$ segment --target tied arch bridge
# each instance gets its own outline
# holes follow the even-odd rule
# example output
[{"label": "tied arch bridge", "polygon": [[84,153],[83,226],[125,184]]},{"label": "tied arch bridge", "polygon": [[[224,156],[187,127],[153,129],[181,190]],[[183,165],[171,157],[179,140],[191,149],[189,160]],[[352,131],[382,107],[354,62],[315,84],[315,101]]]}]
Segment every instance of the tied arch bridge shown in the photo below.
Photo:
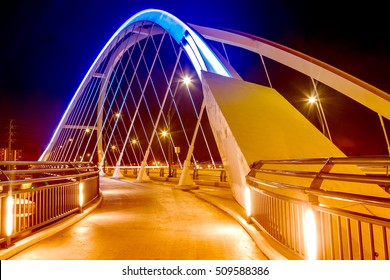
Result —
[{"label": "tied arch bridge", "polygon": [[[306,55],[273,42],[241,32],[221,30],[185,23],[173,15],[161,10],[149,9],[137,13],[124,23],[110,39],[95,60],[78,88],[38,162],[29,164],[31,168],[24,170],[23,184],[16,171],[4,170],[2,206],[7,209],[9,197],[13,198],[13,210],[2,210],[2,241],[9,244],[13,238],[31,227],[36,228],[80,210],[99,196],[98,176],[107,176],[114,178],[131,177],[137,182],[147,182],[156,177],[172,180],[180,187],[195,187],[197,177],[208,172],[215,175],[228,186],[236,202],[245,210],[247,222],[253,225],[279,253],[289,259],[389,259],[390,225],[389,156],[351,157],[337,139],[341,137],[340,129],[332,130],[335,126],[348,126],[347,120],[340,117],[326,100],[332,98],[370,113],[376,120],[374,127],[382,133],[377,145],[389,150],[386,127],[390,118],[390,98],[388,94],[340,70]],[[49,194],[37,195],[38,187],[32,188],[33,182],[49,181],[48,176],[60,184],[72,177],[74,191],[60,190],[61,196],[76,196],[70,209],[67,202],[62,203],[64,210],[49,210],[57,213],[31,222],[29,218],[38,216],[38,201]],[[286,89],[288,78],[292,84],[303,83],[307,89],[298,93],[296,89]],[[293,101],[298,94],[313,101],[302,106]],[[45,179],[25,175],[38,173],[42,170]],[[21,190],[16,190],[15,186],[28,184]],[[50,195],[59,200],[54,189]],[[11,230],[5,220],[13,221]],[[56,208],[58,204],[52,203],[50,208]],[[27,211],[28,215],[14,214]],[[20,224],[27,216],[29,220]]]}]

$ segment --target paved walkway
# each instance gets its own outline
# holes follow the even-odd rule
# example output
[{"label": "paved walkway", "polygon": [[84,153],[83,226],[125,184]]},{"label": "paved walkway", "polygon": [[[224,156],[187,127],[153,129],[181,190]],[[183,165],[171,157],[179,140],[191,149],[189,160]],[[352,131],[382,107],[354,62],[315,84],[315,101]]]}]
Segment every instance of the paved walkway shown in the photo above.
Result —
[{"label": "paved walkway", "polygon": [[200,186],[198,190],[185,190],[179,189],[173,184],[159,182],[139,183],[130,181],[101,178],[102,200],[95,210],[79,221],[46,238],[8,259],[35,259],[46,260],[50,259],[73,260],[89,259],[94,260],[116,260],[120,259],[135,260],[156,260],[160,259],[171,260],[237,260],[268,259],[255,243],[256,237],[255,231],[242,227],[240,223],[246,224],[244,217],[243,209],[234,201],[229,188]]}]

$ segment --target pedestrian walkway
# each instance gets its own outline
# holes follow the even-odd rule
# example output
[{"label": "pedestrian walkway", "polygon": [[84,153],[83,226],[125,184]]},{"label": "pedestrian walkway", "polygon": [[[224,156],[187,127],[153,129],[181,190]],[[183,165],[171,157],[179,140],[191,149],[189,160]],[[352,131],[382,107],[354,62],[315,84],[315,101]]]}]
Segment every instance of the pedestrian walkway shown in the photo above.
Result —
[{"label": "pedestrian walkway", "polygon": [[139,259],[146,260],[157,260],[161,259],[170,260],[178,259],[187,260],[240,260],[269,259],[272,253],[264,254],[257,244],[263,242],[252,228],[246,223],[243,209],[234,201],[229,188],[208,186],[201,186],[196,189],[180,189],[175,184],[167,182],[158,182],[140,183],[130,180],[118,180],[102,177],[101,181],[102,199],[93,211],[72,225],[60,228],[58,232],[48,237],[41,237],[40,241],[8,259],[71,259],[75,260],[88,259],[97,260],[101,259],[114,260],[122,259],[133,260]]}]

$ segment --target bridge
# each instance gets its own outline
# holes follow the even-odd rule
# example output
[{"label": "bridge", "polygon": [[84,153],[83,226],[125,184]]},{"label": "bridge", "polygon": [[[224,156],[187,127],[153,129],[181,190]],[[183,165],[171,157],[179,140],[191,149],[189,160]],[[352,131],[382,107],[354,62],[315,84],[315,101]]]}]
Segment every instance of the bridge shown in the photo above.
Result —
[{"label": "bridge", "polygon": [[[191,193],[218,206],[235,217],[248,232],[261,252],[254,248],[250,257],[244,253],[244,258],[287,259],[357,259],[388,260],[390,251],[389,143],[386,130],[390,116],[390,98],[388,94],[340,70],[306,55],[273,42],[237,31],[221,30],[185,23],[165,11],[150,9],[135,14],[118,29],[99,54],[79,86],[38,162],[2,162],[1,193],[1,241],[9,252],[17,240],[75,216],[82,217],[109,195],[111,185],[127,182],[131,188],[148,189],[157,182],[180,192]],[[349,136],[342,135],[350,125],[342,116],[341,104],[374,118],[383,138],[378,142],[386,154],[363,156],[364,150],[350,152],[341,140]],[[159,257],[176,259],[184,256],[179,254]]]}]

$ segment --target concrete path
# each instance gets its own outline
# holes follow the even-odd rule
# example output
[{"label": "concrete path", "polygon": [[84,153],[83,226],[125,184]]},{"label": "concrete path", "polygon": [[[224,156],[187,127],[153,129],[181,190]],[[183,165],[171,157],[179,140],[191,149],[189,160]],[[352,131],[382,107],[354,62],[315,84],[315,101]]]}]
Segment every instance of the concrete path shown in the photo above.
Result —
[{"label": "concrete path", "polygon": [[163,183],[138,183],[129,181],[101,178],[101,188],[103,195],[103,200],[97,208],[82,220],[26,249],[10,258],[14,260],[21,259],[58,260],[174,260],[244,260],[259,259],[263,260],[267,258],[240,224],[228,214],[201,198],[207,196],[215,200],[222,200],[228,208],[230,203],[239,210],[240,206],[231,198],[230,190],[222,187],[206,187],[191,191],[178,189],[173,184]]}]

